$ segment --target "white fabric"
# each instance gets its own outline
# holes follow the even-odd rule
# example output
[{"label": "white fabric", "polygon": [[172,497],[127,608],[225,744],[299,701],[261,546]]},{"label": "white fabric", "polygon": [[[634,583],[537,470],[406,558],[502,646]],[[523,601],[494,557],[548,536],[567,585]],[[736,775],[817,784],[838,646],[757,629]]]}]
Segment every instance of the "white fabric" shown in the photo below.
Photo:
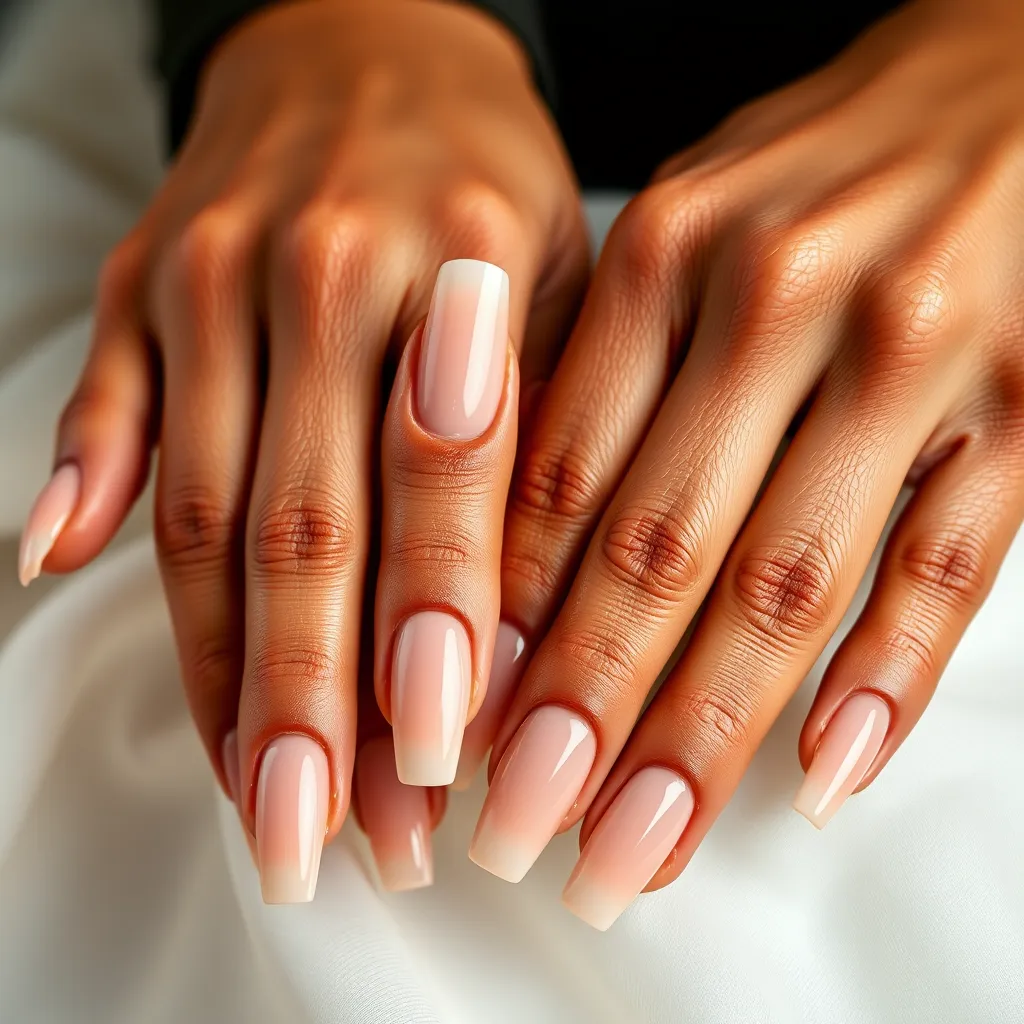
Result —
[{"label": "white fabric", "polygon": [[469,863],[464,852],[483,791],[454,796],[436,840],[438,884],[418,894],[390,897],[376,892],[363,839],[350,827],[326,853],[317,898],[308,908],[265,908],[231,809],[217,794],[183,706],[150,542],[145,535],[71,580],[15,591],[13,538],[47,470],[52,423],[76,372],[88,333],[90,292],[98,260],[138,213],[159,176],[156,105],[139,67],[143,28],[136,0],[44,0],[26,14],[0,68],[0,530],[5,569],[0,600],[0,669],[0,1021],[9,1024],[192,1022],[426,1024],[697,1022],[703,1024],[1018,1023],[1024,1019],[1024,654],[1024,539],[1018,540],[990,600],[965,639],[924,721],[868,794],[853,799],[821,835],[787,807],[800,778],[795,741],[817,672],[770,734],[734,801],[678,884],[641,902],[605,936],[591,931],[560,909],[557,895],[573,861],[575,837],[560,838],[517,888],[493,879]]}]

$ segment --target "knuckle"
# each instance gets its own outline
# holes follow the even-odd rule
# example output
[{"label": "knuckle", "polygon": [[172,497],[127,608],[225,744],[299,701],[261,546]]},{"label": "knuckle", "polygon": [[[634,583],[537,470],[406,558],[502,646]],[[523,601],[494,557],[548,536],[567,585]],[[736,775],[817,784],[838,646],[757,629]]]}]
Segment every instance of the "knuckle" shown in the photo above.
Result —
[{"label": "knuckle", "polygon": [[571,629],[558,638],[555,649],[556,657],[560,663],[571,666],[591,684],[619,691],[629,687],[634,683],[639,652],[627,636],[620,635],[620,631],[606,627],[601,631],[589,628]]},{"label": "knuckle", "polygon": [[777,325],[790,326],[811,314],[807,311],[815,308],[839,255],[840,241],[827,225],[797,226],[781,231],[750,231],[740,244],[737,265],[737,285],[738,305],[757,328],[770,333]]},{"label": "knuckle", "polygon": [[236,531],[236,515],[228,503],[220,499],[211,491],[195,487],[186,487],[177,490],[157,502],[154,529],[157,549],[163,562],[170,568],[206,566],[227,559]]},{"label": "knuckle", "polygon": [[621,253],[629,280],[661,284],[678,263],[682,250],[695,243],[695,236],[706,234],[713,204],[701,187],[694,183],[668,180],[643,191],[629,203],[614,225],[609,239],[610,251]]},{"label": "knuckle", "polygon": [[948,268],[940,258],[909,265],[882,282],[876,282],[869,287],[863,301],[865,319],[871,343],[870,350],[880,369],[896,372],[913,369],[926,363],[938,348],[943,347],[955,330],[959,313],[955,291],[951,283]]},{"label": "knuckle", "polygon": [[505,255],[519,247],[525,238],[525,232],[520,213],[509,198],[491,186],[476,182],[464,184],[446,195],[442,217],[461,246],[483,258],[503,259]]},{"label": "knuckle", "polygon": [[980,605],[989,589],[992,577],[992,571],[981,542],[965,533],[956,536],[938,537],[911,542],[899,554],[899,565],[905,575],[932,595],[946,601],[970,607]]},{"label": "knuckle", "polygon": [[696,734],[717,747],[726,746],[731,747],[744,745],[751,735],[756,713],[755,701],[752,694],[741,688],[712,685],[699,685],[686,693],[682,710],[684,717],[694,723]]},{"label": "knuckle", "polygon": [[120,242],[107,256],[101,267],[97,286],[98,304],[100,308],[105,309],[118,304],[130,294],[137,284],[141,264],[138,246],[131,237]]},{"label": "knuckle", "polygon": [[601,488],[591,460],[576,447],[562,448],[543,446],[528,452],[516,477],[512,497],[513,511],[529,518],[575,525],[585,524],[599,510],[601,499]]},{"label": "knuckle", "polygon": [[819,537],[795,536],[781,544],[747,552],[740,558],[734,579],[735,598],[742,618],[757,638],[775,647],[790,648],[818,638],[828,628],[836,608],[837,594],[836,575],[827,546]]},{"label": "knuckle", "polygon": [[430,532],[406,531],[390,547],[390,557],[407,566],[442,566],[448,571],[475,565],[479,560],[478,546],[468,537],[450,529],[441,533],[435,530]]},{"label": "knuckle", "polygon": [[289,700],[294,700],[296,691],[307,693],[323,687],[332,687],[339,674],[340,668],[335,657],[322,647],[311,644],[277,642],[260,649],[253,661],[252,674],[254,687],[261,695],[284,691]]},{"label": "knuckle", "polygon": [[256,570],[265,575],[307,575],[331,577],[348,572],[355,566],[359,550],[358,535],[353,517],[347,509],[329,497],[304,494],[286,498],[274,507],[266,509],[258,516],[252,544],[252,561]]},{"label": "knuckle", "polygon": [[299,211],[282,231],[277,244],[277,252],[282,271],[304,294],[315,301],[325,299],[341,285],[351,287],[365,282],[374,261],[376,231],[371,213],[352,205],[341,205],[319,200]]},{"label": "knuckle", "polygon": [[190,646],[184,658],[184,684],[190,703],[193,707],[206,701],[220,696],[236,677],[235,670],[236,658],[225,636],[211,635],[195,640]]},{"label": "knuckle", "polygon": [[215,205],[204,208],[183,226],[175,239],[169,243],[157,269],[156,280],[157,289],[161,294],[177,297],[184,295],[189,296],[193,305],[200,304],[206,306],[215,301],[233,275],[239,262],[243,243],[244,221],[230,208]]},{"label": "knuckle", "polygon": [[901,659],[911,662],[923,678],[936,678],[938,674],[938,666],[935,648],[933,644],[920,628],[910,625],[896,624],[888,631],[883,639],[883,648]]},{"label": "knuckle", "polygon": [[642,509],[626,509],[615,518],[605,533],[603,540],[604,558],[614,577],[632,590],[655,602],[675,602],[691,593],[700,581],[703,558],[701,536],[689,520],[674,511],[664,512]]}]

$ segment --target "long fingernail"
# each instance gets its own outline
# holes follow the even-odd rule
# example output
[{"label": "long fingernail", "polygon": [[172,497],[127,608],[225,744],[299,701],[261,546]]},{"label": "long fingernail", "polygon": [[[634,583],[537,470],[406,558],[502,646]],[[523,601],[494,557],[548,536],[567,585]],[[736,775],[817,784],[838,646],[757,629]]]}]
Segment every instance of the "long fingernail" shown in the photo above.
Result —
[{"label": "long fingernail", "polygon": [[490,677],[484,701],[477,714],[466,730],[456,775],[452,788],[457,791],[468,789],[491,745],[508,708],[526,664],[524,639],[516,628],[501,621],[496,634]]},{"label": "long fingernail", "polygon": [[847,699],[829,722],[820,740],[803,783],[793,802],[793,807],[819,829],[824,826],[863,779],[881,748],[889,728],[891,714],[888,703],[871,693],[858,693]]},{"label": "long fingernail", "polygon": [[509,282],[506,273],[500,267],[478,260],[459,259],[444,263],[439,269],[421,344],[418,379],[418,416],[424,427],[437,435],[454,439],[467,439],[479,436],[491,425],[499,405],[505,376],[508,339]]},{"label": "long fingernail", "polygon": [[554,835],[577,799],[592,767],[596,752],[596,739],[588,723],[580,716],[560,706],[548,705],[536,709],[522,724],[502,757],[483,807],[469,852],[470,858],[481,867],[511,883],[522,879]]},{"label": "long fingernail", "polygon": [[262,758],[257,791],[256,822],[256,839],[263,899],[268,905],[310,902],[314,895],[325,835],[329,792],[329,774],[326,754],[319,744],[307,736],[291,734],[277,738],[268,745]]},{"label": "long fingernail", "polygon": [[626,783],[594,829],[563,892],[563,903],[569,910],[598,930],[606,931],[651,880],[679,840],[693,812],[694,798],[691,789],[678,774],[662,767],[649,767],[640,770]]},{"label": "long fingernail", "polygon": [[383,888],[390,891],[405,891],[428,886],[433,882],[433,864],[431,840],[431,818],[427,790],[421,787],[403,785],[398,779],[392,742],[387,738],[370,741],[364,745],[357,758],[356,783],[362,824],[369,840]]},{"label": "long fingernail", "polygon": [[420,786],[446,786],[453,781],[457,767],[466,720],[471,686],[472,658],[468,635],[461,622],[449,614],[436,611],[423,611],[410,616],[402,625],[395,646],[392,674],[392,714],[397,775],[404,784]]},{"label": "long fingernail", "polygon": [[78,503],[81,485],[81,472],[74,463],[66,463],[58,468],[40,493],[31,511],[22,536],[19,555],[19,579],[22,585],[26,586],[40,575],[43,563],[59,537]]}]

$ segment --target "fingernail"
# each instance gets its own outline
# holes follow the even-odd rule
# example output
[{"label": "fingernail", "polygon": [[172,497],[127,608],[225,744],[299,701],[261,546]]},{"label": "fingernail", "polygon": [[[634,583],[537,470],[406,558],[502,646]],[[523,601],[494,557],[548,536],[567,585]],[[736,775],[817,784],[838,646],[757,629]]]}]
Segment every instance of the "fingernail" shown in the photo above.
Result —
[{"label": "fingernail", "polygon": [[588,723],[580,716],[560,706],[548,705],[534,710],[520,727],[502,758],[485,801],[469,852],[470,858],[481,867],[510,882],[520,882],[554,835],[577,799],[592,767],[596,752],[596,740]]},{"label": "fingernail", "polygon": [[563,904],[577,916],[598,930],[606,931],[651,880],[679,840],[693,812],[694,798],[691,789],[678,774],[662,767],[649,767],[640,770],[626,783],[594,829],[563,892]]},{"label": "fingernail", "polygon": [[293,734],[279,737],[270,743],[264,753],[259,772],[256,813],[256,839],[263,899],[268,905],[311,902],[315,891],[326,828],[329,788],[328,758],[321,746],[309,737]]},{"label": "fingernail", "polygon": [[453,439],[474,439],[488,429],[494,418],[501,398],[507,360],[509,285],[507,274],[500,267],[478,260],[459,259],[444,263],[439,270],[422,339],[418,379],[418,415],[423,426],[434,434]]},{"label": "fingernail", "polygon": [[81,484],[80,470],[75,464],[67,463],[58,468],[39,495],[31,511],[21,539],[19,558],[19,579],[22,585],[26,586],[40,575],[43,563],[66,525],[78,502]]},{"label": "fingernail", "polygon": [[890,724],[890,708],[884,700],[872,694],[860,693],[852,696],[845,701],[829,722],[820,740],[803,783],[793,802],[794,808],[818,828],[822,829],[865,776],[884,742]]},{"label": "fingernail", "polygon": [[502,621],[497,629],[490,676],[484,701],[475,718],[466,729],[457,771],[452,788],[458,791],[468,789],[491,745],[508,708],[526,664],[524,639],[518,630]]},{"label": "fingernail", "polygon": [[466,720],[471,684],[472,661],[469,639],[463,624],[449,614],[436,611],[423,611],[410,616],[402,625],[395,647],[392,676],[392,714],[397,775],[403,784],[421,786],[446,786],[453,781],[457,767]]},{"label": "fingernail", "polygon": [[431,840],[430,813],[427,790],[421,787],[403,785],[397,776],[393,744],[388,738],[369,741],[361,750],[357,759],[356,782],[361,820],[370,843],[383,888],[394,892],[411,890],[431,885],[433,880],[433,864]]}]

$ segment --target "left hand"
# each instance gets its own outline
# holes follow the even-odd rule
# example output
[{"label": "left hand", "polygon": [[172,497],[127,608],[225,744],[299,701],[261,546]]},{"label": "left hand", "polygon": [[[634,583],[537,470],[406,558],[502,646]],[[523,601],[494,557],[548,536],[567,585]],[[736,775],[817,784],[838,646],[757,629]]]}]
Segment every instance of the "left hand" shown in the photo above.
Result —
[{"label": "left hand", "polygon": [[[583,817],[583,855],[565,893],[568,906],[597,927],[607,927],[641,889],[664,886],[678,874],[733,792],[758,745],[841,621],[905,481],[917,488],[888,541],[869,604],[831,662],[799,741],[807,776],[796,807],[821,827],[850,793],[874,778],[920,717],[956,644],[984,597],[1024,515],[1024,37],[1024,7],[1010,0],[920,0],[878,26],[822,71],[739,112],[706,141],[670,161],[613,227],[578,325],[545,395],[513,488],[503,550],[502,614],[535,653],[491,753],[492,784],[472,848],[473,859],[506,878],[520,878],[552,835]],[[649,692],[706,598],[702,617],[682,658],[637,723]],[[776,450],[796,420],[794,437],[762,493]]]}]

